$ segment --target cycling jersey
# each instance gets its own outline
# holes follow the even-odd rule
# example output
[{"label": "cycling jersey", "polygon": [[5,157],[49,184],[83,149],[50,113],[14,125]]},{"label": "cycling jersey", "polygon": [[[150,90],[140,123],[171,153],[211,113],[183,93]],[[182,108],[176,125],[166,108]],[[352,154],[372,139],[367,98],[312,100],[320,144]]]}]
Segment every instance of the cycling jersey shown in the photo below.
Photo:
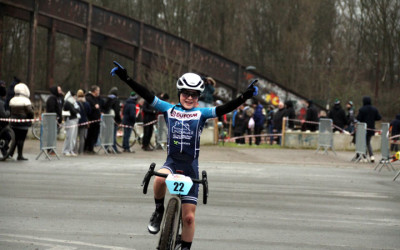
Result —
[{"label": "cycling jersey", "polygon": [[184,109],[181,105],[174,105],[155,97],[151,105],[163,113],[168,129],[168,134],[167,145],[168,155],[174,157],[192,159],[196,159],[199,157],[200,143],[200,137],[205,123],[207,119],[216,117],[215,107],[211,108],[195,108],[188,110]]}]

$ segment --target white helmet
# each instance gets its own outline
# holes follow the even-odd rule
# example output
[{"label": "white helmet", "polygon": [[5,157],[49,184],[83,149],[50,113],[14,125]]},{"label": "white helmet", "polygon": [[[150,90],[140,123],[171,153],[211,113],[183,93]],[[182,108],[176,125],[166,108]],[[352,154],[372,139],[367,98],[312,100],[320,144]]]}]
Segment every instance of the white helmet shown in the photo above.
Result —
[{"label": "white helmet", "polygon": [[204,82],[200,76],[194,73],[186,73],[180,77],[177,82],[177,86],[178,90],[182,90],[184,89],[200,91],[201,94],[204,91],[205,87],[205,86]]}]

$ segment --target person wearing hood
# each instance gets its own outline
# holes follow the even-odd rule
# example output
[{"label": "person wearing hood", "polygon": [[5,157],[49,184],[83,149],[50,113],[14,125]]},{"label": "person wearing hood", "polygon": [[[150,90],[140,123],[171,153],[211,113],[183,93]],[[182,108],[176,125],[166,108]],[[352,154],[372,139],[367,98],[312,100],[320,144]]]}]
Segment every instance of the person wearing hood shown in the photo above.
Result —
[{"label": "person wearing hood", "polygon": [[[400,135],[400,114],[397,114],[394,120],[392,120],[390,124],[391,136],[396,136]],[[399,137],[393,139],[393,144],[391,144],[391,151],[395,151],[395,152],[399,151],[399,147],[398,143],[400,139]]]},{"label": "person wearing hood", "polygon": [[74,92],[68,91],[64,99],[64,105],[63,110],[69,112],[69,116],[66,117],[65,126],[66,135],[62,151],[65,156],[77,156],[75,152],[74,152],[76,141],[78,130],[78,121],[80,117],[79,111],[79,106],[77,102],[76,101],[76,95]]},{"label": "person wearing hood", "polygon": [[308,105],[306,113],[306,120],[304,124],[303,122],[303,130],[308,130],[312,132],[316,131],[318,128],[318,124],[317,124],[319,120],[318,115],[318,110],[315,106],[312,100],[309,100],[307,101]]},{"label": "person wearing hood", "polygon": [[[10,118],[19,119],[31,119],[34,117],[34,113],[33,108],[31,102],[29,98],[30,97],[30,93],[29,89],[25,83],[19,83],[15,85],[14,91],[15,95],[10,101],[9,105],[10,107]],[[27,133],[29,128],[33,123],[31,121],[27,121],[23,122],[10,122],[11,127],[14,131],[16,140],[16,143],[9,153],[12,158],[16,147],[18,151],[18,155],[17,160],[23,161],[24,160],[29,160],[23,156],[23,148]]]},{"label": "person wearing hood", "polygon": [[367,127],[367,137],[366,139],[367,147],[370,157],[371,162],[374,162],[375,160],[372,149],[371,144],[371,139],[375,132],[375,121],[378,121],[382,119],[381,114],[380,116],[379,112],[376,107],[372,106],[371,98],[369,96],[365,96],[364,98],[363,96],[363,107],[360,108],[358,114],[356,118],[359,122],[366,123]]},{"label": "person wearing hood", "polygon": [[345,111],[343,109],[341,106],[340,100],[336,99],[333,106],[329,112],[328,117],[333,120],[332,121],[335,126],[333,130],[333,132],[337,131],[342,132],[346,124],[348,123]]},{"label": "person wearing hood", "polygon": [[129,142],[130,137],[134,126],[136,121],[136,105],[138,97],[134,91],[132,91],[129,98],[127,99],[123,109],[123,115],[122,124],[130,127],[124,127],[123,140],[123,152],[134,152],[134,151],[130,149]]},{"label": "person wearing hood", "polygon": [[114,88],[111,88],[105,102],[104,107],[104,111],[106,114],[110,114],[114,116],[114,127],[113,144],[113,148],[116,153],[120,153],[118,149],[117,150],[116,140],[118,127],[122,120],[121,118],[120,111],[120,101],[118,97],[118,88],[116,87],[112,87]]},{"label": "person wearing hood", "polygon": [[60,125],[62,122],[62,111],[64,103],[63,98],[63,92],[61,86],[54,86],[50,87],[50,95],[46,101],[46,112],[49,113],[56,113],[57,115],[57,121]]}]

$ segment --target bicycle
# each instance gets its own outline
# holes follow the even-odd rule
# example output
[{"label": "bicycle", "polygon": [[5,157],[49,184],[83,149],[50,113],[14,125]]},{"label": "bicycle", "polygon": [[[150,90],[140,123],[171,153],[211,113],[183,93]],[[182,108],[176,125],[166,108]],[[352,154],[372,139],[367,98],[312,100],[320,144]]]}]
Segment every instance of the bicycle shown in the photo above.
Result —
[{"label": "bicycle", "polygon": [[41,126],[41,121],[39,120],[35,120],[32,124],[31,128],[32,134],[36,139],[40,140]]},{"label": "bicycle", "polygon": [[[136,122],[133,128],[132,127],[132,132],[129,141],[129,148],[133,147],[136,143],[137,141],[140,145],[142,140],[143,134],[141,135],[140,136],[136,129],[138,125]],[[117,132],[117,138],[116,142],[117,146],[123,149],[123,139],[124,127],[120,126],[119,125]]]},{"label": "bicycle", "polygon": [[203,204],[207,204],[208,192],[208,185],[207,174],[205,170],[202,171],[202,179],[194,179],[181,174],[165,174],[154,171],[156,164],[152,162],[142,182],[143,189],[143,193],[146,194],[149,182],[153,175],[166,178],[166,182],[167,188],[171,195],[164,213],[163,219],[160,226],[160,235],[157,247],[160,250],[173,250],[180,241],[180,235],[182,227],[182,219],[181,196],[187,194],[194,183],[203,184]]},{"label": "bicycle", "polygon": [[0,129],[0,160],[2,161],[6,160],[9,156],[11,151],[14,147],[16,143],[15,134],[14,132],[9,125],[8,123],[7,125],[6,125]]}]

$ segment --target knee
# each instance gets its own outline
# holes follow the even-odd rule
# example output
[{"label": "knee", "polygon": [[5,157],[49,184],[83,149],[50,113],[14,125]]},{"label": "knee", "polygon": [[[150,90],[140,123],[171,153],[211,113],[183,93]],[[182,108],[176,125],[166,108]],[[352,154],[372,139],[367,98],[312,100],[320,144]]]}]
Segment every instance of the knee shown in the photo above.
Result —
[{"label": "knee", "polygon": [[154,182],[156,185],[164,185],[165,183],[165,178],[156,176]]},{"label": "knee", "polygon": [[188,213],[190,214],[186,214],[182,219],[184,224],[188,226],[193,225],[195,221],[195,217],[193,213]]}]

